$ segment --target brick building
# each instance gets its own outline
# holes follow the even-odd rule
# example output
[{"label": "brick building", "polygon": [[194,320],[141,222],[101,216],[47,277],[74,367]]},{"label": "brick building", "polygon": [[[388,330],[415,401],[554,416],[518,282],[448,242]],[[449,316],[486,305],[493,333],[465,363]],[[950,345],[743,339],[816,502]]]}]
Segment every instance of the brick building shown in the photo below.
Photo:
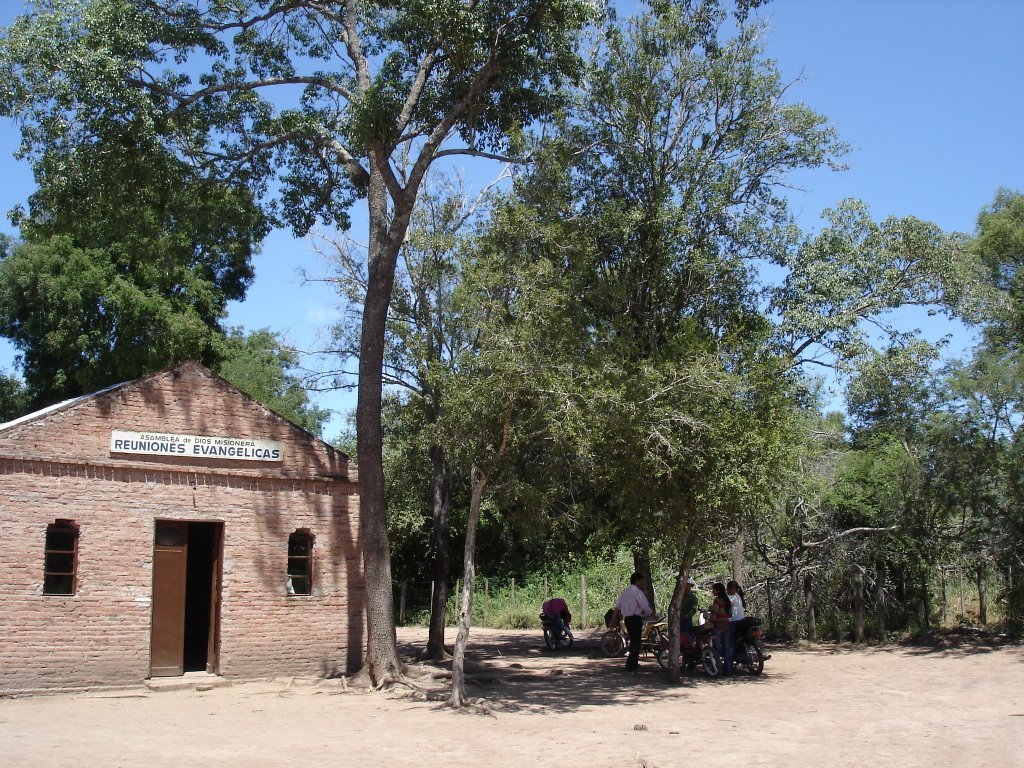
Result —
[{"label": "brick building", "polygon": [[358,530],[357,477],[346,456],[273,413],[197,363],[189,363],[51,407],[0,426],[0,692],[136,683],[145,679],[201,671],[231,677],[345,673],[361,666],[364,591]]}]

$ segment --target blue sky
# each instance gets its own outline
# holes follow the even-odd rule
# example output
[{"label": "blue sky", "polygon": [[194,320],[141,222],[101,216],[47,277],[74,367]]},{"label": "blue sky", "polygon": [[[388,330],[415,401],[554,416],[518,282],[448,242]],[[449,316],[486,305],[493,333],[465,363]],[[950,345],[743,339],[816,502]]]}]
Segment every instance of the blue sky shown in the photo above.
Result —
[{"label": "blue sky", "polygon": [[[817,172],[794,177],[793,210],[806,230],[817,228],[821,211],[850,196],[866,201],[875,218],[912,215],[935,222],[948,231],[973,231],[978,211],[992,200],[999,186],[1024,190],[1024,44],[1024,0],[859,0],[775,0],[759,12],[771,25],[765,45],[787,79],[796,81],[790,95],[828,117],[853,149],[847,159],[850,169],[841,173]],[[228,323],[252,329],[271,327],[301,349],[314,346],[317,331],[335,316],[335,298],[325,285],[301,284],[300,270],[322,273],[324,269],[308,243],[279,232],[272,235],[255,261],[256,279],[245,302],[232,304]],[[19,139],[10,122],[0,120],[0,212],[24,201],[33,188],[30,170],[11,158]],[[929,335],[956,334],[952,348],[961,348],[970,341],[961,329],[908,315],[907,324],[934,323],[923,328]],[[25,7],[21,0],[0,0],[0,24],[6,24]],[[323,397],[324,406],[342,411],[355,405],[351,394]],[[0,369],[11,370],[14,350],[0,339]],[[339,416],[328,426],[328,436],[338,433],[343,421]],[[0,231],[14,233],[8,220],[1,220]]]}]

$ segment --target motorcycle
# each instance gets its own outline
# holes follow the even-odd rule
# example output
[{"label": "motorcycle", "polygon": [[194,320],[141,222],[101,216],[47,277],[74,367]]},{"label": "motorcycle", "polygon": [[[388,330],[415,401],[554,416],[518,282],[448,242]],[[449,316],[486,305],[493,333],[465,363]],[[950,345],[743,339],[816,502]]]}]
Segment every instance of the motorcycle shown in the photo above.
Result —
[{"label": "motorcycle", "polygon": [[762,673],[765,660],[771,657],[764,653],[762,638],[761,621],[754,617],[747,617],[736,622],[734,638],[734,665],[743,664],[751,674],[758,675]]},{"label": "motorcycle", "polygon": [[548,616],[547,614],[541,612],[540,617],[542,624],[545,645],[549,650],[554,651],[561,649],[567,649],[571,648],[574,640],[573,634],[568,625],[557,617]]},{"label": "motorcycle", "polygon": [[[698,663],[709,677],[717,677],[722,668],[720,660],[714,651],[712,633],[709,625],[703,625],[690,631],[680,631],[680,644],[681,662],[690,672],[695,671]],[[669,665],[669,642],[667,632],[663,637],[663,641],[657,655],[657,661],[661,667],[667,669]]]}]

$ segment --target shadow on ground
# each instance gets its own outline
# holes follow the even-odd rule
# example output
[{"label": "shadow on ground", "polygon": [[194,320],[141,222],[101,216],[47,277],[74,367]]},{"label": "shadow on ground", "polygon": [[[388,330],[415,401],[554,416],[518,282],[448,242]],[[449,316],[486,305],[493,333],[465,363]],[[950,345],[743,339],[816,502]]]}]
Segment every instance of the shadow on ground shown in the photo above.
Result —
[{"label": "shadow on ground", "polygon": [[[712,679],[702,672],[684,672],[678,684],[669,683],[665,672],[650,655],[641,658],[639,670],[630,674],[624,671],[625,657],[606,658],[600,650],[600,634],[578,637],[572,648],[553,652],[544,647],[541,635],[521,631],[473,630],[466,656],[467,696],[483,699],[488,710],[502,712],[527,711],[570,712],[592,707],[628,704],[646,697],[657,697],[670,690],[698,686],[770,685],[786,680],[786,675],[771,674],[769,661],[764,674],[757,676],[744,673]],[[423,646],[423,641],[400,637],[399,652],[404,661],[413,663]],[[440,669],[451,670],[450,662],[429,665]]]}]

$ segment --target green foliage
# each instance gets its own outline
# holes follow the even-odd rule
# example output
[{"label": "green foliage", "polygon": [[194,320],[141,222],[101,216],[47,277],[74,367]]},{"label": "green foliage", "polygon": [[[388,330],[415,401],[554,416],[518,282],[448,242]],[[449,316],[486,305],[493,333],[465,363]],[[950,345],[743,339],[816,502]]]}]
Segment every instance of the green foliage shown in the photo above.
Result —
[{"label": "green foliage", "polygon": [[188,296],[162,290],[162,286],[139,284],[118,262],[112,251],[95,248],[80,248],[67,236],[55,236],[44,242],[17,245],[0,262],[0,334],[10,338],[21,354],[24,378],[36,406],[85,393],[159,369],[180,360],[194,358],[207,363],[215,361],[218,333],[188,300]]},{"label": "green foliage", "polygon": [[1024,263],[1024,194],[1006,189],[1000,189],[991,205],[985,208],[979,215],[974,247],[988,271],[992,284],[1005,295],[1006,302],[1002,312],[995,315],[986,331],[991,341],[997,344],[1008,345],[1019,350],[1024,339],[1024,272],[1021,268]]},{"label": "green foliage", "polygon": [[329,411],[312,405],[301,378],[293,372],[300,359],[296,351],[283,345],[279,337],[267,328],[246,334],[240,328],[232,328],[222,342],[223,351],[218,373],[240,389],[281,416],[314,435],[321,435],[324,423],[331,416]]},{"label": "green foliage", "polygon": [[920,341],[911,341],[904,346],[895,346],[880,352],[868,351],[858,361],[858,370],[847,386],[847,411],[857,440],[880,432],[910,439],[923,428],[925,418],[936,408],[934,375],[931,368],[937,361],[937,350],[930,344]]},{"label": "green foliage", "polygon": [[0,371],[0,423],[12,420],[30,411],[28,392],[23,382],[15,376]]},{"label": "green foliage", "polygon": [[16,20],[2,40],[0,67],[6,87],[0,95],[0,111],[21,119],[26,151],[44,151],[56,142],[83,143],[75,126],[115,131],[173,148],[178,157],[261,198],[268,191],[267,178],[281,170],[277,212],[298,232],[307,232],[317,219],[348,227],[347,209],[357,196],[366,194],[370,175],[383,170],[369,156],[390,157],[400,144],[424,140],[432,145],[416,175],[421,176],[437,148],[455,130],[473,150],[501,150],[508,134],[546,114],[557,101],[560,84],[579,70],[574,33],[598,12],[590,0],[536,1],[512,6],[490,0],[469,4],[430,0],[403,3],[361,2],[352,4],[352,16],[318,4],[218,3],[202,8],[169,0],[141,3],[130,0],[46,0]]},{"label": "green foliage", "polygon": [[35,5],[31,14],[19,17],[0,39],[0,69],[5,87],[0,94],[0,113],[16,118],[22,129],[21,156],[31,159],[38,188],[24,207],[11,212],[24,240],[0,264],[0,292],[5,298],[0,327],[21,352],[24,375],[35,405],[87,392],[191,358],[215,367],[220,326],[228,300],[241,300],[253,277],[250,258],[271,225],[244,182],[223,183],[212,177],[199,158],[208,157],[208,146],[200,139],[203,126],[169,110],[166,95],[138,87],[140,66],[156,57],[147,48],[148,35],[161,34],[143,5],[106,0],[88,3],[54,0]]},{"label": "green foliage", "polygon": [[608,28],[580,99],[579,146],[594,148],[581,153],[577,169],[579,194],[596,222],[599,247],[590,252],[593,262],[575,264],[581,275],[597,278],[580,296],[600,318],[599,332],[628,345],[622,354],[652,353],[676,336],[705,329],[727,343],[745,335],[763,333],[764,324],[756,309],[751,259],[774,256],[786,243],[788,216],[779,188],[789,171],[831,164],[845,149],[823,118],[801,105],[779,107],[784,89],[779,73],[760,48],[761,26],[742,22],[729,37],[725,11],[716,4],[658,3],[655,11]]},{"label": "green foliage", "polygon": [[829,225],[778,260],[788,271],[783,284],[771,290],[772,311],[781,318],[775,333],[781,346],[797,362],[823,360],[845,371],[857,367],[857,358],[871,350],[866,321],[870,321],[872,331],[883,336],[889,344],[906,345],[908,337],[894,326],[889,311],[906,306],[923,306],[976,322],[995,302],[965,235],[947,235],[935,225],[912,217],[900,219],[891,216],[879,224],[873,221],[863,203],[849,199],[836,208],[823,212]]}]

